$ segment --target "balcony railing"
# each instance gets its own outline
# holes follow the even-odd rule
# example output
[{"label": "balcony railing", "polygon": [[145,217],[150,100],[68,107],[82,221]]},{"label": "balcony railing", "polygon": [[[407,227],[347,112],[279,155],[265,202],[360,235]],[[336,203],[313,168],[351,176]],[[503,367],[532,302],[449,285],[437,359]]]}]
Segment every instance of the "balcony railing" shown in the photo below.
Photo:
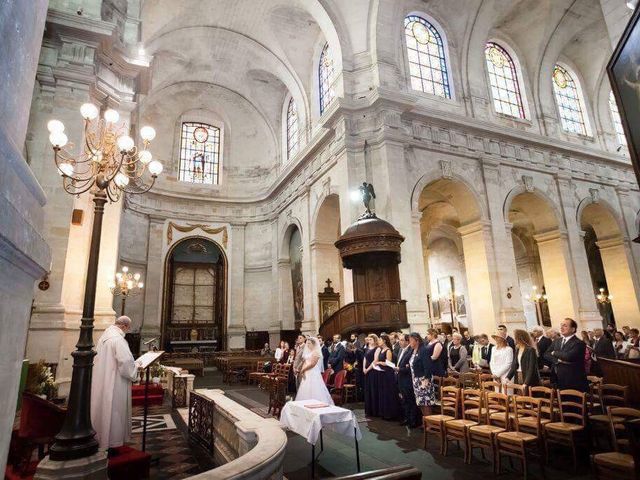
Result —
[{"label": "balcony railing", "polygon": [[369,301],[357,301],[344,305],[320,325],[320,334],[325,338],[329,338],[335,334],[347,334],[353,332],[364,332],[384,330],[393,331],[408,327],[406,307],[406,300],[373,300]]}]

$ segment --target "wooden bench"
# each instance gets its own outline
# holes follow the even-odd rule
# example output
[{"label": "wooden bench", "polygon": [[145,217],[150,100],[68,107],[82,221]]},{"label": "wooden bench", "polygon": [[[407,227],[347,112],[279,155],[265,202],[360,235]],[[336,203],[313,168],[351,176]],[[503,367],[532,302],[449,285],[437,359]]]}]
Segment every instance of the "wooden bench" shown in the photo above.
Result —
[{"label": "wooden bench", "polygon": [[163,359],[163,364],[167,366],[177,367],[186,370],[196,375],[203,376],[204,372],[204,363],[202,360],[195,358],[170,358],[166,359]]}]

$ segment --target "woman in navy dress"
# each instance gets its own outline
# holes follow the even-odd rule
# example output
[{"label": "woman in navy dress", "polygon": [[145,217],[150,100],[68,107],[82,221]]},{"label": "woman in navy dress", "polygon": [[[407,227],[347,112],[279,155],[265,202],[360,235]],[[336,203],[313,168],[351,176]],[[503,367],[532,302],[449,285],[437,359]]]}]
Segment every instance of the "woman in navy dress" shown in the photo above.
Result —
[{"label": "woman in navy dress", "polygon": [[366,348],[362,368],[364,379],[364,393],[365,415],[371,417],[379,415],[378,404],[378,377],[374,376],[375,371],[373,368],[378,350],[377,346],[378,338],[376,334],[370,334],[365,338]]},{"label": "woman in navy dress", "polygon": [[386,361],[392,361],[392,351],[391,342],[389,336],[382,333],[378,341],[379,350],[376,365],[379,370],[374,369],[374,373],[378,378],[378,388],[379,416],[386,420],[397,420],[401,414],[399,394],[394,368],[386,365]]}]

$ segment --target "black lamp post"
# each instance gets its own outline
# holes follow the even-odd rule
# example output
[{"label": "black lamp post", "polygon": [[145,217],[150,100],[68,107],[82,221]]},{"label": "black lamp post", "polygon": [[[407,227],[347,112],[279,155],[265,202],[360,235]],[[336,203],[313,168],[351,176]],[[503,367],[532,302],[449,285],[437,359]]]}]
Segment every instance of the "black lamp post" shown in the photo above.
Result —
[{"label": "black lamp post", "polygon": [[[100,246],[104,208],[107,201],[117,202],[123,192],[138,194],[149,191],[162,170],[162,164],[153,158],[147,148],[155,133],[152,127],[143,127],[140,132],[145,150],[138,150],[124,128],[116,125],[120,115],[114,110],[105,110],[104,119],[98,119],[98,108],[92,104],[83,104],[80,111],[85,121],[84,131],[85,139],[81,154],[76,157],[63,149],[67,142],[63,123],[52,119],[48,124],[55,162],[63,181],[63,187],[68,194],[77,195],[90,191],[93,196],[94,215],[79,340],[73,353],[73,369],[66,416],[62,429],[56,436],[50,451],[50,460],[65,461],[91,456],[99,450],[91,422],[91,386],[94,351],[93,342],[94,314]],[[151,175],[151,181],[145,184],[141,177],[147,169]]]}]

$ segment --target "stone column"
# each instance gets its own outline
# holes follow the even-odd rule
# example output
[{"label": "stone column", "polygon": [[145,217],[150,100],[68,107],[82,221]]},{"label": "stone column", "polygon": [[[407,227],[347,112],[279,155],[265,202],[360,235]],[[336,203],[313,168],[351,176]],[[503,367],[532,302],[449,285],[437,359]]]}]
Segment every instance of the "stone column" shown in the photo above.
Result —
[{"label": "stone column", "polygon": [[283,309],[282,297],[280,293],[280,270],[278,258],[280,251],[280,242],[277,218],[272,221],[271,225],[272,269],[271,294],[275,300],[272,304],[273,314],[271,315],[272,321],[268,328],[269,334],[269,341],[272,349],[279,345],[280,337],[280,330],[282,329]]},{"label": "stone column", "polygon": [[577,289],[572,277],[570,252],[566,233],[556,230],[534,236],[538,248],[548,301],[549,311],[552,323],[556,325],[566,317],[579,319],[579,301]]},{"label": "stone column", "polygon": [[458,228],[462,241],[469,298],[468,304],[471,317],[470,328],[474,334],[495,332],[499,308],[499,304],[496,300],[495,283],[491,273],[495,263],[492,246],[491,229],[489,222],[478,221]]},{"label": "stone column", "polygon": [[227,312],[227,347],[236,349],[239,348],[245,348],[245,336],[246,330],[244,320],[244,281],[245,259],[245,223],[236,223],[231,225],[230,246],[230,250],[228,270],[229,300]]},{"label": "stone column", "polygon": [[635,324],[640,317],[640,312],[636,290],[631,272],[630,266],[632,265],[630,252],[622,238],[616,237],[614,238],[600,240],[596,242],[600,252],[608,286],[609,292],[614,296],[611,302],[617,325],[623,325]]},{"label": "stone column", "polygon": [[[499,307],[499,322],[508,325],[509,330],[525,327],[526,323],[524,316],[523,303],[519,285],[517,269],[511,233],[511,225],[505,223],[503,208],[503,196],[500,191],[500,182],[499,163],[492,159],[484,158],[482,162],[490,217],[492,219],[491,226],[491,231],[495,256],[495,263],[498,291],[496,297]],[[511,298],[506,295],[509,291]]]},{"label": "stone column", "polygon": [[[602,325],[602,318],[597,307],[582,233],[576,217],[577,206],[575,200],[575,195],[569,179],[559,175],[557,179],[562,207],[566,224],[566,236],[569,255],[567,265],[567,270],[570,280],[575,287],[578,301],[575,320],[582,322],[581,329],[591,329]],[[547,279],[544,273],[545,283]]]},{"label": "stone column", "polygon": [[[165,219],[160,217],[150,216],[149,220],[146,282],[144,290],[144,320],[141,329],[141,342],[160,336],[162,323],[162,306],[164,287],[164,279],[165,273],[164,269],[165,259],[163,255],[165,238],[164,229]],[[165,346],[159,345],[160,349]]]},{"label": "stone column", "polygon": [[2,74],[2,94],[0,98],[0,207],[0,308],[0,382],[2,386],[0,393],[0,472],[4,472],[17,401],[18,386],[24,353],[34,284],[49,269],[50,255],[48,247],[43,239],[43,206],[46,200],[45,195],[22,155],[29,116],[29,110],[47,10],[47,0],[35,0],[31,2],[6,2],[0,10],[0,37],[4,43],[0,53],[0,70]]},{"label": "stone column", "polygon": [[[637,215],[638,209],[637,201],[634,206],[628,188],[623,187],[617,187],[616,192],[624,227],[623,237],[630,239],[635,239],[638,235]],[[640,281],[639,275],[640,273],[640,244],[632,241],[628,243],[632,259],[632,275],[636,284]],[[640,297],[640,291],[636,285],[636,295]]]}]

